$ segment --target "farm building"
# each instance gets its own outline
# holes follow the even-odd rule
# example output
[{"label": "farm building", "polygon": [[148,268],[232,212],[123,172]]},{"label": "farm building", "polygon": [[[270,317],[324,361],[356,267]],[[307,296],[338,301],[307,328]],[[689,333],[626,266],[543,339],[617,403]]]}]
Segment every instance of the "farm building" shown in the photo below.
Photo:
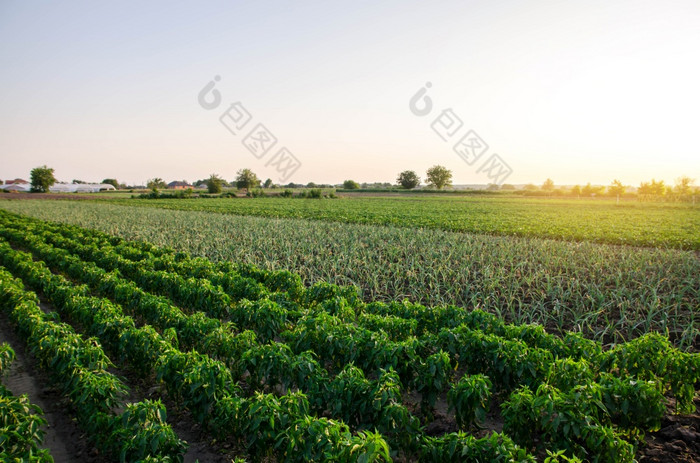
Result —
[{"label": "farm building", "polygon": [[28,185],[30,183],[29,182],[23,179],[17,178],[13,180],[7,180],[5,181],[5,185],[20,184],[24,185]]},{"label": "farm building", "polygon": [[193,188],[193,186],[186,182],[182,181],[172,181],[174,182],[170,182],[167,186],[168,189],[184,189]]}]

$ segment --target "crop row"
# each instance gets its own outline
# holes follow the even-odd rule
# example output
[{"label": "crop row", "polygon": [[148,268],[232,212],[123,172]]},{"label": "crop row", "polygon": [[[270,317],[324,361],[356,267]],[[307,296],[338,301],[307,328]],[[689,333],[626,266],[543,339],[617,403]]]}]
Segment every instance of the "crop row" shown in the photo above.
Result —
[{"label": "crop row", "polygon": [[[0,268],[0,285],[1,307],[26,341],[32,353],[69,398],[76,411],[78,421],[95,443],[107,454],[122,462],[149,458],[154,461],[169,457],[173,461],[181,461],[187,444],[179,440],[165,420],[165,408],[160,402],[146,401],[124,406],[122,399],[128,388],[115,376],[107,370],[112,364],[95,339],[84,339],[75,333],[71,326],[57,321],[54,314],[46,314],[39,308],[37,295],[24,290],[22,281],[13,278],[9,272]],[[80,295],[80,290],[69,292],[58,278],[45,279],[45,290],[51,288],[58,293],[62,292],[67,305],[75,304],[69,297]],[[7,245],[3,243],[1,247],[3,266],[7,263]],[[119,409],[126,409],[120,413],[114,413]]]}]

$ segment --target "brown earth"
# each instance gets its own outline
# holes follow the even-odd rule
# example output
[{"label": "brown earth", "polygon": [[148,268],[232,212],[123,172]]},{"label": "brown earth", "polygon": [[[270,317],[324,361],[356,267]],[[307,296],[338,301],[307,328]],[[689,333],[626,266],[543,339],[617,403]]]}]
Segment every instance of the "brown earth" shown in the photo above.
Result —
[{"label": "brown earth", "polygon": [[696,411],[693,415],[667,415],[663,420],[659,431],[647,434],[644,445],[638,450],[637,458],[640,463],[669,463],[673,462],[694,463],[700,463],[700,415],[698,411],[700,407],[700,397],[696,395],[695,401]]}]

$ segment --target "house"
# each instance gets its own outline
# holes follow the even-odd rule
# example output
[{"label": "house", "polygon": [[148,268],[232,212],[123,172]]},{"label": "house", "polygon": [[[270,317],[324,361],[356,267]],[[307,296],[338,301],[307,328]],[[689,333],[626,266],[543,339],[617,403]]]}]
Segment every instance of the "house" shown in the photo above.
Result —
[{"label": "house", "polygon": [[29,182],[23,179],[17,178],[13,180],[9,180],[5,181],[5,185],[20,184],[24,185],[28,185],[29,183]]},{"label": "house", "polygon": [[172,181],[174,182],[170,182],[167,186],[168,189],[174,189],[179,190],[193,188],[193,186],[183,181]]}]

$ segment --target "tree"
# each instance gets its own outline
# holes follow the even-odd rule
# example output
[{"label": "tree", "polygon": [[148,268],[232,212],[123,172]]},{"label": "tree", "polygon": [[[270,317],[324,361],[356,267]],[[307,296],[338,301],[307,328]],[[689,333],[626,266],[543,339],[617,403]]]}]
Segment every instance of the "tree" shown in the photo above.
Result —
[{"label": "tree", "polygon": [[443,187],[451,185],[452,177],[452,172],[443,166],[435,165],[427,170],[426,174],[429,185],[434,186],[438,189],[442,189]]},{"label": "tree", "polygon": [[153,179],[147,181],[147,188],[151,189],[152,190],[163,189],[167,188],[167,184],[160,178],[153,178]]},{"label": "tree", "polygon": [[541,188],[542,190],[546,192],[551,192],[553,189],[554,191],[554,185],[555,187],[553,180],[549,178],[547,178],[544,182]]},{"label": "tree", "polygon": [[691,193],[693,184],[696,180],[686,176],[683,176],[676,179],[675,180],[674,192],[680,195],[687,195]]},{"label": "tree", "polygon": [[592,186],[590,182],[589,182],[582,188],[581,193],[584,196],[591,197],[599,194],[602,193],[605,188],[604,186]]},{"label": "tree", "polygon": [[416,187],[420,184],[420,177],[413,171],[408,170],[401,172],[397,178],[397,183],[403,187],[401,188],[408,189],[412,189]]},{"label": "tree", "polygon": [[360,187],[360,185],[356,182],[353,180],[345,180],[343,183],[343,188],[346,189],[359,189]]},{"label": "tree", "polygon": [[45,166],[37,167],[31,170],[31,192],[48,192],[51,186],[56,183],[56,179],[54,176],[54,169]]},{"label": "tree", "polygon": [[581,194],[581,188],[579,185],[575,185],[571,188],[570,193],[573,196],[580,196]]},{"label": "tree", "polygon": [[488,184],[486,190],[489,191],[497,191],[500,189],[499,185],[491,183],[492,184]]},{"label": "tree", "polygon": [[77,179],[73,179],[71,183],[74,184],[86,184],[87,182]]},{"label": "tree", "polygon": [[657,182],[654,178],[650,183],[648,182],[642,182],[638,190],[638,194],[643,195],[655,195],[660,196],[664,195],[666,191],[666,187],[663,180]]},{"label": "tree", "polygon": [[237,188],[242,189],[250,189],[259,186],[260,182],[256,174],[249,169],[245,168],[238,171],[237,173],[236,182]]},{"label": "tree", "polygon": [[514,190],[516,189],[514,185],[510,184],[504,184],[499,188],[502,190]]},{"label": "tree", "polygon": [[117,190],[119,188],[119,184],[117,180],[118,179],[111,179],[107,178],[109,179],[103,179],[101,183],[105,184],[109,184],[113,185]]},{"label": "tree", "polygon": [[267,179],[266,179],[263,185],[263,188],[271,188],[273,185],[273,181],[269,178]]},{"label": "tree", "polygon": [[651,186],[652,188],[653,194],[655,194],[659,196],[663,196],[666,192],[666,185],[665,185],[663,180],[661,180],[657,182],[653,179],[652,180]]},{"label": "tree", "polygon": [[206,180],[206,184],[208,192],[212,194],[221,193],[222,187],[223,179],[216,174],[211,174],[209,178]]},{"label": "tree", "polygon": [[523,188],[524,190],[529,191],[534,191],[539,189],[537,186],[531,183],[527,183]]},{"label": "tree", "polygon": [[608,194],[611,196],[622,196],[625,192],[626,191],[626,187],[619,180],[615,179],[614,179],[611,184],[608,188]]}]

